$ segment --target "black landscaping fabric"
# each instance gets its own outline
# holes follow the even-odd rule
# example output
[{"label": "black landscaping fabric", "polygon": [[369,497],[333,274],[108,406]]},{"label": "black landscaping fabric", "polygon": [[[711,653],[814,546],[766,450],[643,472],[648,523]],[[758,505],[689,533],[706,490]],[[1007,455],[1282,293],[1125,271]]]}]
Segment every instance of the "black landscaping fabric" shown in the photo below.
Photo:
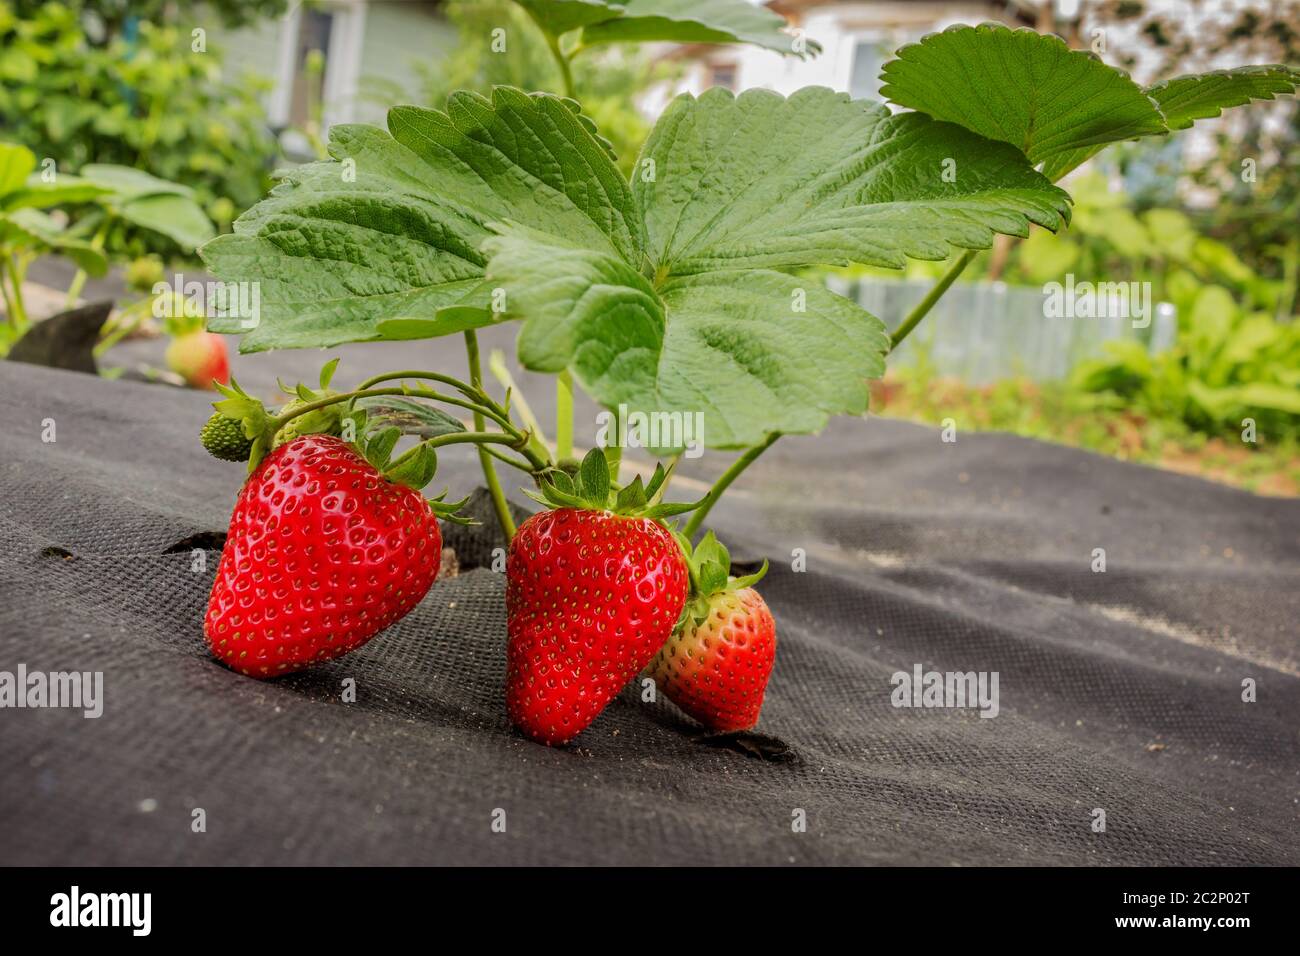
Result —
[{"label": "black landscaping fabric", "polygon": [[[838,420],[820,436],[783,439],[732,488],[711,522],[744,561],[772,560],[763,591],[778,621],[779,655],[759,730],[781,742],[710,741],[666,700],[647,705],[630,687],[571,748],[549,749],[518,737],[505,718],[503,577],[489,569],[492,527],[447,536],[460,549],[461,574],[438,581],[415,612],[353,655],[296,675],[261,683],[228,671],[206,655],[200,628],[218,551],[195,572],[191,547],[218,547],[243,469],[207,459],[195,438],[212,396],[0,361],[0,670],[103,671],[106,701],[100,720],[57,709],[0,710],[0,861],[63,864],[1298,864],[1300,506],[1027,439],[961,433],[949,444],[934,429],[884,420]],[[890,674],[924,670],[999,672],[1000,712],[892,707]],[[320,352],[236,360],[236,373],[268,389],[277,369],[310,376]],[[406,346],[348,350],[339,381],[415,362]],[[479,484],[475,458],[458,450],[443,455],[439,480],[460,495]],[[677,493],[694,498],[729,460],[715,453],[685,464]],[[356,679],[356,703],[340,700],[345,678]],[[1242,702],[1243,679],[1256,681],[1258,701]],[[1105,548],[1106,572],[1092,571],[1094,548]],[[195,808],[206,812],[206,833],[191,831]],[[506,833],[491,829],[495,809],[505,809]],[[44,420],[55,420],[56,442],[42,442]],[[1094,832],[1095,809],[1105,810],[1105,832]],[[807,832],[791,827],[801,809]]]}]

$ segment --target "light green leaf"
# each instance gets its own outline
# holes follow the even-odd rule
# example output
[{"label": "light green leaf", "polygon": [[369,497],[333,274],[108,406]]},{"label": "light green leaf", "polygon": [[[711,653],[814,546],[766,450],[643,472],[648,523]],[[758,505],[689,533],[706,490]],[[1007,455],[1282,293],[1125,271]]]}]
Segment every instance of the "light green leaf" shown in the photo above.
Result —
[{"label": "light green leaf", "polygon": [[1224,108],[1246,105],[1253,100],[1272,100],[1278,95],[1294,94],[1300,78],[1300,73],[1285,66],[1277,64],[1245,67],[1196,75],[1181,76],[1148,88],[1147,93],[1159,104],[1169,130],[1190,128],[1196,120],[1219,116]]},{"label": "light green leaf", "polygon": [[123,201],[142,196],[158,194],[169,194],[183,196],[193,196],[193,191],[184,185],[161,179],[141,170],[126,166],[107,164],[87,164],[81,168],[80,174],[83,179],[112,191]]},{"label": "light green leaf", "polygon": [[785,54],[815,55],[821,51],[821,45],[805,38],[803,49],[796,49],[796,38],[785,31],[787,24],[782,16],[745,0],[625,0],[622,16],[585,26],[581,41],[587,45],[617,42],[669,41],[683,43],[749,43]]},{"label": "light green leaf", "polygon": [[704,443],[715,448],[743,448],[763,440],[771,432],[807,433],[821,430],[831,415],[864,412],[868,401],[867,379],[883,374],[888,338],[881,321],[815,282],[766,270],[736,270],[668,278],[657,291],[643,275],[612,255],[574,247],[519,228],[505,228],[502,235],[487,242],[490,278],[504,285],[512,314],[525,318],[518,344],[520,362],[530,369],[551,373],[567,367],[595,399],[609,408],[624,403],[633,411],[704,415]]},{"label": "light green leaf", "polygon": [[614,17],[622,13],[624,8],[621,4],[604,0],[516,0],[542,28],[553,35],[558,36],[574,29]]},{"label": "light green leaf", "polygon": [[[596,136],[568,104],[556,97],[497,87],[490,100],[472,93],[454,93],[445,112],[407,106],[389,111],[389,132],[366,126],[337,126],[331,131],[330,152],[334,160],[291,169],[269,197],[235,222],[235,235],[218,237],[200,250],[205,262],[221,279],[259,282],[262,323],[240,343],[243,351],[446,334],[492,322],[479,244],[488,234],[486,223],[507,219],[554,232],[637,263],[643,258],[644,232],[629,188]],[[213,331],[240,332],[239,324],[216,319]]]},{"label": "light green leaf", "polygon": [[1164,120],[1152,99],[1122,71],[1112,68],[1088,52],[1072,50],[1057,36],[988,23],[975,27],[960,25],[926,36],[918,43],[905,46],[883,67],[881,95],[892,102],[965,127],[990,138],[1010,143],[1023,151],[1035,165],[1052,156],[1126,139],[1166,132]]},{"label": "light green leaf", "polygon": [[1236,399],[1243,405],[1248,407],[1281,412],[1288,414],[1300,416],[1300,391],[1277,384],[1261,382],[1252,382],[1234,389]]},{"label": "light green leaf", "polygon": [[37,251],[45,250],[67,257],[92,276],[103,276],[107,270],[107,261],[103,253],[84,241],[68,236],[63,226],[47,214],[34,208],[23,208],[10,213],[0,214],[0,242],[23,244]]},{"label": "light green leaf", "polygon": [[0,142],[0,198],[21,188],[36,166],[36,156],[28,149],[20,145]]},{"label": "light green leaf", "polygon": [[892,115],[884,105],[861,102],[822,87],[809,87],[785,98],[769,91],[750,90],[737,97],[722,89],[678,97],[661,116],[644,148],[633,179],[636,198],[645,216],[651,257],[659,270],[680,274],[726,268],[861,263],[899,268],[907,257],[936,260],[947,258],[955,248],[988,248],[996,231],[1024,237],[1031,222],[1056,230],[1068,215],[1068,196],[1034,171],[1019,150],[916,113]]},{"label": "light green leaf", "polygon": [[57,205],[82,203],[93,200],[109,192],[106,188],[71,175],[59,173],[54,182],[44,182],[38,174],[30,176],[22,187],[5,195],[0,195],[0,209],[11,210],[22,208],[47,208]]},{"label": "light green leaf", "polygon": [[185,195],[170,193],[160,193],[132,199],[119,206],[116,210],[120,216],[135,225],[167,236],[185,249],[192,250],[213,237],[215,233],[215,228],[204,212],[194,200]]}]

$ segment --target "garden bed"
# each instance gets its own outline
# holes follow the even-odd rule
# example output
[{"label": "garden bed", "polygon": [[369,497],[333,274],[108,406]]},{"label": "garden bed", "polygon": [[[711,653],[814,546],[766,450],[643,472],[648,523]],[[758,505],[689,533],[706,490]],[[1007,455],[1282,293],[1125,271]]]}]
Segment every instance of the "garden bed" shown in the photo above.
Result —
[{"label": "garden bed", "polygon": [[[935,430],[890,420],[836,420],[821,438],[791,438],[770,450],[710,515],[741,560],[771,559],[764,592],[777,619],[782,647],[759,729],[789,747],[766,761],[733,744],[709,747],[697,727],[665,700],[650,706],[629,689],[569,749],[541,748],[510,730],[502,703],[506,641],[502,576],[471,566],[437,583],[414,612],[363,648],[339,660],[272,682],[253,682],[212,661],[202,639],[202,617],[218,553],[195,572],[191,536],[224,530],[243,469],[209,460],[193,437],[208,411],[209,396],[0,363],[4,504],[0,508],[0,657],[32,669],[104,671],[106,721],[63,710],[10,710],[0,731],[0,754],[30,771],[13,777],[0,800],[10,863],[859,863],[1300,864],[1290,822],[1300,685],[1294,638],[1300,577],[1295,504],[1007,435],[966,435],[947,445]],[[925,670],[1000,672],[1000,713],[892,707],[891,674]],[[463,494],[479,479],[473,453],[447,451],[437,481]],[[715,455],[683,463],[685,479],[703,484],[722,468]],[[1242,679],[1258,681],[1259,703],[1242,703]],[[1107,549],[1107,572],[1091,571],[1095,547]],[[57,421],[57,442],[40,440],[44,418]],[[207,833],[190,831],[195,808],[206,810]],[[341,702],[344,679],[356,679],[356,703]],[[490,828],[496,808],[507,810],[507,833]],[[805,810],[807,832],[792,832],[794,811]],[[1096,808],[1106,810],[1107,831],[1092,831]],[[795,548],[806,554],[806,571],[791,569]]]}]

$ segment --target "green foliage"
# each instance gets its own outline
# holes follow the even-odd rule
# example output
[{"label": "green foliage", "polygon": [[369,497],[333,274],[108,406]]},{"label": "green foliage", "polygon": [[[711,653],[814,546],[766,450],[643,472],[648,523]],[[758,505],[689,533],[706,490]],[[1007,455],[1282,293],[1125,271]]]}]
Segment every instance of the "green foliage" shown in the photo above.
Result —
[{"label": "green foliage", "polygon": [[[934,60],[886,70],[895,101],[919,103],[925,111],[899,113],[818,87],[786,97],[758,89],[736,96],[722,89],[678,97],[655,123],[627,180],[619,172],[609,144],[574,100],[498,87],[490,97],[453,93],[444,111],[402,107],[389,111],[388,132],[355,126],[333,130],[329,160],[290,172],[281,186],[202,252],[222,279],[262,281],[263,323],[243,340],[245,350],[450,334],[505,319],[522,320],[517,354],[530,370],[571,374],[599,403],[651,412],[703,412],[707,445],[726,448],[756,445],[779,432],[816,432],[831,415],[860,413],[867,406],[866,380],[881,374],[888,343],[881,323],[851,302],[778,270],[852,263],[899,269],[909,258],[942,260],[956,251],[988,248],[996,233],[1025,237],[1033,223],[1054,231],[1069,221],[1069,196],[1033,168],[1119,138],[1168,130],[1157,102],[1111,67],[1064,51],[1059,40],[989,28],[961,28],[927,39]],[[546,7],[549,48],[567,84],[570,63],[585,40],[558,44],[558,31],[591,35],[602,1],[573,1]],[[1108,243],[1130,254],[1149,239],[1148,226],[1123,207],[1109,207]],[[651,26],[630,23],[653,6],[655,30],[674,1],[628,2],[622,31],[638,37]],[[1240,95],[1222,89],[1199,97],[1196,113]],[[999,104],[998,124],[968,88]],[[975,62],[979,82],[956,82]],[[1194,237],[1186,254],[1194,260],[1206,248]],[[1060,89],[1043,78],[1060,75],[1069,81]]]},{"label": "green foliage", "polygon": [[[418,102],[429,104],[442,104],[457,90],[470,90],[489,97],[494,86],[508,86],[530,91],[563,91],[565,81],[544,33],[524,9],[512,0],[451,0],[444,13],[457,30],[458,40],[444,57],[413,64],[420,79]],[[669,80],[676,70],[670,63],[653,64],[631,48],[613,45],[571,60],[573,88],[583,107],[610,142],[626,175],[633,160],[650,127],[636,105],[636,97],[653,83]],[[506,55],[493,53],[489,39],[497,28],[505,29]],[[602,16],[609,8],[599,5]],[[391,94],[384,104],[393,102]]]},{"label": "green foliage", "polygon": [[1200,285],[1188,278],[1180,305],[1179,336],[1174,348],[1151,357],[1140,343],[1129,341],[1107,343],[1105,357],[1081,363],[1074,371],[1071,384],[1086,392],[1107,393],[1153,415],[1173,418],[1212,434],[1230,434],[1241,431],[1244,419],[1254,419],[1260,432],[1275,437],[1300,438],[1300,323],[1278,323],[1267,314],[1240,308],[1227,288],[1212,284]]},{"label": "green foliage", "polygon": [[[99,33],[106,40],[119,35],[129,17],[158,24],[174,20],[179,5],[169,0],[71,0],[66,5],[83,15],[89,13],[100,26]],[[258,20],[278,17],[285,12],[289,0],[200,0],[182,5],[193,13],[210,14],[228,28],[238,28]],[[12,0],[12,5],[20,17],[30,17],[47,4],[45,0]]]},{"label": "green foliage", "polygon": [[1133,403],[1110,392],[1088,393],[1063,382],[1038,383],[1022,378],[1009,378],[985,385],[972,385],[936,376],[933,366],[923,361],[909,366],[892,368],[873,403],[877,414],[914,420],[936,426],[953,417],[969,430],[1009,432],[1035,439],[1089,449],[1113,457],[1175,469],[1269,494],[1300,495],[1300,441],[1285,434],[1260,430],[1255,445],[1241,441],[1241,424],[1217,437],[1194,429],[1179,417]]},{"label": "green foliage", "polygon": [[665,41],[683,43],[718,43],[741,42],[760,46],[783,54],[806,55],[820,52],[820,45],[809,39],[804,47],[797,46],[795,37],[787,32],[784,17],[743,0],[623,0],[617,3],[593,3],[589,0],[557,4],[546,0],[525,0],[532,10],[602,5],[616,15],[598,19],[584,13],[580,42],[585,45],[625,42]]},{"label": "green foliage", "polygon": [[[111,34],[98,44],[88,35],[77,10],[55,3],[44,3],[18,17],[10,5],[0,1],[0,126],[6,136],[30,147],[38,157],[53,159],[61,172],[99,163],[131,166],[165,180],[186,183],[211,218],[228,220],[230,208],[244,209],[264,194],[278,147],[266,128],[259,96],[265,85],[251,79],[236,83],[223,74],[220,51],[192,52],[190,31],[142,20],[135,41]],[[150,252],[173,255],[179,247],[158,224],[178,218],[175,201],[153,200],[150,216],[148,231],[132,228],[110,238],[109,250],[135,256]],[[187,228],[190,240],[199,237]]]},{"label": "green foliage", "polygon": [[[520,342],[520,358],[527,367],[556,372],[568,366],[599,402],[673,411],[703,408],[710,445],[739,448],[777,430],[816,431],[831,414],[862,412],[868,399],[863,379],[880,374],[887,345],[879,320],[822,289],[807,289],[766,267],[855,259],[893,265],[909,255],[941,259],[953,247],[988,245],[995,230],[1025,235],[1031,221],[1057,228],[1067,211],[1065,194],[1035,173],[1015,150],[914,114],[901,118],[816,87],[788,99],[766,92],[681,97],[660,119],[638,165],[657,173],[625,183],[602,144],[570,103],[552,96],[498,88],[491,100],[465,93],[453,95],[445,113],[402,106],[389,113],[389,136],[368,127],[338,127],[330,145],[336,160],[355,159],[355,182],[346,181],[337,162],[307,166],[203,251],[206,262],[220,277],[262,280],[263,323],[243,340],[246,350],[449,333],[493,321],[490,290],[502,282],[507,317],[528,317]],[[934,168],[957,147],[966,171],[957,183],[944,183],[918,166]],[[709,176],[707,160],[728,167],[731,177]]]},{"label": "green foliage", "polygon": [[94,200],[100,208],[100,214],[86,218],[78,223],[79,232],[86,233],[97,229],[106,217],[120,219],[138,231],[158,233],[165,236],[186,252],[191,252],[216,234],[213,225],[195,200],[193,190],[179,184],[166,181],[132,168],[105,164],[91,164],[80,170],[82,179],[105,190]]},{"label": "green foliage", "polygon": [[66,227],[66,218],[57,218],[43,210],[61,204],[85,202],[99,197],[105,190],[97,184],[71,176],[48,177],[36,172],[37,158],[27,147],[0,142],[0,296],[3,300],[4,315],[0,325],[0,357],[27,330],[28,322],[22,288],[26,270],[35,257],[50,253],[66,256],[88,273],[102,276],[108,263],[99,248],[73,235]]},{"label": "green foliage", "polygon": [[1300,73],[1284,65],[1256,66],[1178,78],[1143,89],[1122,72],[1083,51],[1070,51],[1059,37],[987,23],[976,27],[956,25],[905,47],[883,69],[882,95],[898,105],[913,108],[1019,147],[1054,182],[1110,143],[1188,128],[1196,119],[1218,116],[1223,109],[1295,92]]},{"label": "green foliage", "polygon": [[1186,283],[1214,282],[1229,288],[1245,308],[1276,312],[1295,299],[1295,276],[1289,282],[1260,276],[1240,259],[1228,245],[1204,235],[1190,215],[1176,209],[1154,208],[1138,213],[1127,196],[1110,189],[1105,177],[1095,172],[1073,178],[1074,214],[1069,229],[1056,235],[1037,231],[1015,249],[1006,279],[1036,285],[1061,279],[1068,270],[1083,275],[1105,275],[1112,281],[1150,281],[1156,298],[1177,303],[1186,297]]}]

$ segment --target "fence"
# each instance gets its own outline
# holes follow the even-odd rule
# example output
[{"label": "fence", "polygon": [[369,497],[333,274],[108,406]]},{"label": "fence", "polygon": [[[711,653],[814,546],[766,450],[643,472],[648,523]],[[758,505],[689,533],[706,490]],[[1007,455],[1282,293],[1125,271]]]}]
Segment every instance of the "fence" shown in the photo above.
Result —
[{"label": "fence", "polygon": [[[924,348],[939,374],[979,384],[1013,376],[1026,376],[1037,381],[1062,380],[1080,360],[1098,355],[1105,340],[1132,339],[1143,343],[1152,354],[1172,346],[1177,332],[1176,309],[1169,303],[1155,303],[1149,328],[1137,329],[1128,317],[1074,318],[1045,316],[1045,293],[1037,288],[1010,286],[1002,282],[954,284],[895,354],[894,362],[905,364],[915,361],[918,348]],[[872,278],[850,281],[831,275],[826,282],[832,290],[851,299],[882,320],[892,331],[933,285],[931,280],[895,280]]]}]

